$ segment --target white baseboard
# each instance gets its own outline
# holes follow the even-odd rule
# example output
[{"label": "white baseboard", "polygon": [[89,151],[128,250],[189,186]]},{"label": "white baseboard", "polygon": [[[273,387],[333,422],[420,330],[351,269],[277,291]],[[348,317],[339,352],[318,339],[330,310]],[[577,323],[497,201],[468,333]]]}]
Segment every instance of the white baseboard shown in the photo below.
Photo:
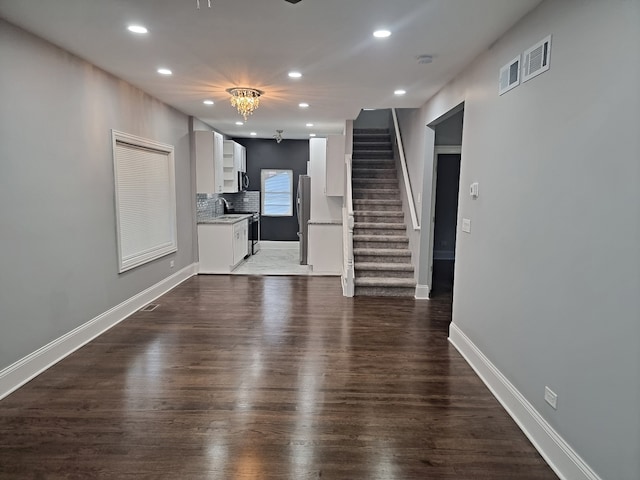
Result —
[{"label": "white baseboard", "polygon": [[274,249],[292,249],[299,248],[300,242],[298,241],[260,241],[260,248],[265,250]]},{"label": "white baseboard", "polygon": [[602,480],[558,433],[551,426],[532,405],[459,328],[455,324],[450,323],[449,340],[461,354],[518,425],[552,469],[563,480]]},{"label": "white baseboard", "polygon": [[198,267],[195,263],[184,268],[172,275],[76,328],[0,371],[0,399],[5,397],[50,367],[123,320],[144,306],[197,273]]},{"label": "white baseboard", "polygon": [[415,299],[421,300],[428,299],[429,299],[430,289],[428,285],[423,285],[417,284],[415,290]]}]

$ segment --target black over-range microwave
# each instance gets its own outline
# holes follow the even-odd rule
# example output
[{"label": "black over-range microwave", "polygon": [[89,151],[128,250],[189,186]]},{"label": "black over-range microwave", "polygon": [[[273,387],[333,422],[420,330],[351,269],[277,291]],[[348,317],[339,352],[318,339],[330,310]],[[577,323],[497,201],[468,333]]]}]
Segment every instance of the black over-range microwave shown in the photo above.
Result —
[{"label": "black over-range microwave", "polygon": [[249,185],[249,178],[246,172],[238,172],[238,191],[245,191],[248,189]]}]

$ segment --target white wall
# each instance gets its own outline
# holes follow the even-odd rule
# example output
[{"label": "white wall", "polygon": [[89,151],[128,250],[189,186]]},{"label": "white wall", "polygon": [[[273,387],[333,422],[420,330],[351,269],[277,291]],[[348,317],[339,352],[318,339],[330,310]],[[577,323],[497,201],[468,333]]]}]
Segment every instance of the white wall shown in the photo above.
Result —
[{"label": "white wall", "polygon": [[[640,225],[639,98],[640,70],[636,45],[640,45],[640,3],[636,0],[546,0],[415,115],[414,128],[420,129],[463,101],[465,105],[459,216],[472,219],[472,234],[458,232],[453,313],[453,327],[464,333],[563,439],[602,479],[637,480],[640,476]],[[498,68],[550,33],[553,38],[550,70],[500,97],[497,93]],[[545,384],[559,395],[557,411],[542,400]],[[465,188],[474,180],[480,183],[480,198],[472,201]],[[419,134],[413,141],[419,150]]]},{"label": "white wall", "polygon": [[[193,227],[194,223],[192,173],[189,155],[188,118],[123,81],[36,37],[0,20],[0,273],[0,370],[194,262]],[[178,252],[118,275],[111,128],[175,146],[178,242]],[[169,264],[171,260],[176,261],[173,270]]]}]

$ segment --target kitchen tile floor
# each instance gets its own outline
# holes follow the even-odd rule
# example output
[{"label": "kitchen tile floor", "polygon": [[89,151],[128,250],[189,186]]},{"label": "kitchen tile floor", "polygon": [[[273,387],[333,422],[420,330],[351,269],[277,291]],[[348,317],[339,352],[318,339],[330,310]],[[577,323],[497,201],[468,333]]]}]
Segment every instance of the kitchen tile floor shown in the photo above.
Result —
[{"label": "kitchen tile floor", "polygon": [[255,255],[251,256],[242,264],[231,273],[235,275],[310,275],[309,266],[299,264],[299,242],[267,242],[263,241],[260,245],[261,249]]}]

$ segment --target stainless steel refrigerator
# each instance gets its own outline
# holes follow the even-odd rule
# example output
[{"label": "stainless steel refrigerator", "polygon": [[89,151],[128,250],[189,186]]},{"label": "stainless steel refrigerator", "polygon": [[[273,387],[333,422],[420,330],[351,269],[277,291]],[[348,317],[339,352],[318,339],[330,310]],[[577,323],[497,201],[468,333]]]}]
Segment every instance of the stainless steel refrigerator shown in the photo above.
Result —
[{"label": "stainless steel refrigerator", "polygon": [[308,222],[310,218],[310,206],[311,178],[307,175],[299,175],[296,204],[296,212],[298,220],[298,233],[300,248],[300,265],[308,265]]}]

